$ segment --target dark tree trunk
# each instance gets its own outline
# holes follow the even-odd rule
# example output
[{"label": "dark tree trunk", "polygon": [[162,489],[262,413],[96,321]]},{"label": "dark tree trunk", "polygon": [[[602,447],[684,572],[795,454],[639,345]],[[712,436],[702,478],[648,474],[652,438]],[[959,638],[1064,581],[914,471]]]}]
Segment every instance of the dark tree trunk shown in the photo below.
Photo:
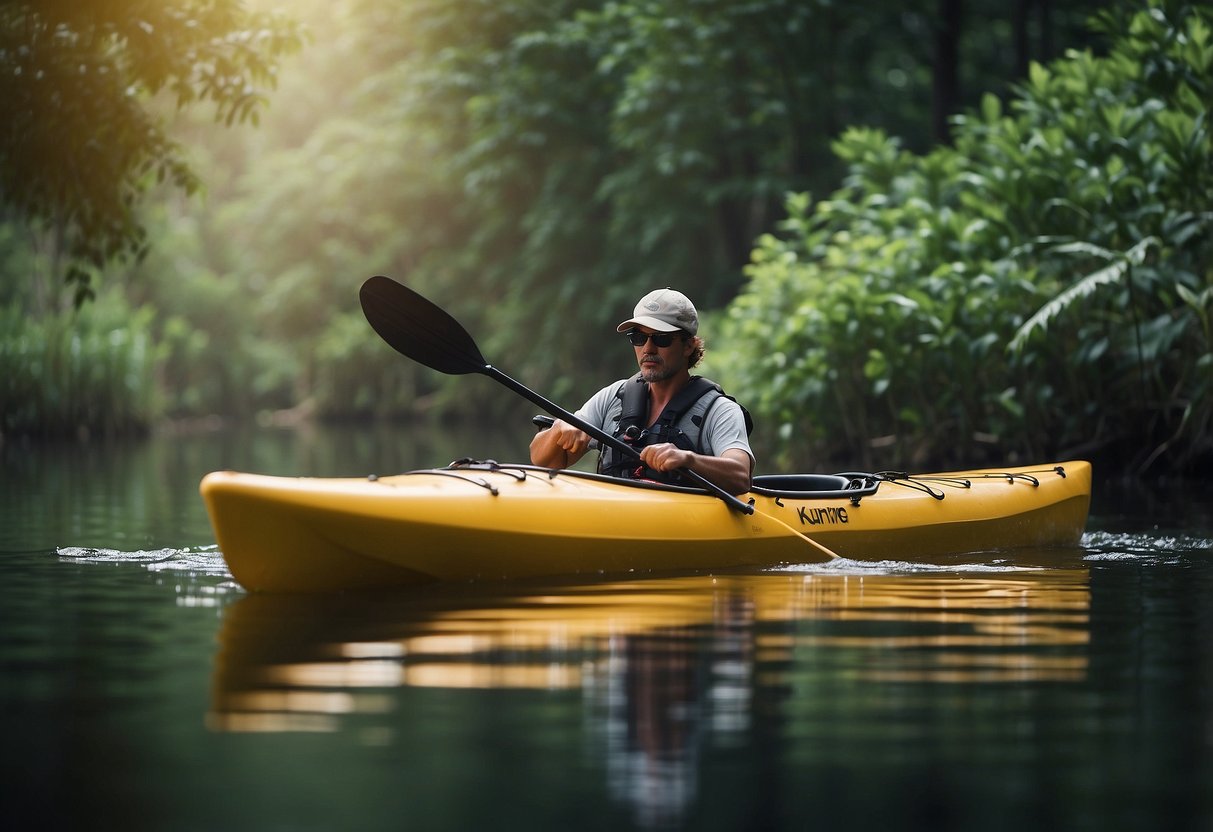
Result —
[{"label": "dark tree trunk", "polygon": [[959,48],[962,26],[962,0],[940,0],[940,19],[936,34],[933,79],[933,95],[932,118],[934,139],[941,144],[949,144],[951,140],[948,119],[957,109],[960,99],[959,68]]},{"label": "dark tree trunk", "polygon": [[1055,57],[1053,44],[1051,0],[1036,0],[1039,12],[1040,46],[1040,60],[1044,62],[1051,61]]},{"label": "dark tree trunk", "polygon": [[1026,78],[1031,58],[1030,51],[1029,21],[1033,0],[1015,0],[1012,21],[1014,45],[1014,63],[1013,72],[1016,79]]},{"label": "dark tree trunk", "polygon": [[[1052,4],[1051,0],[1015,0],[1012,21],[1014,42],[1015,78],[1026,78],[1030,64],[1033,59],[1045,64],[1054,59]],[[1033,50],[1033,35],[1035,35],[1036,49]]]}]

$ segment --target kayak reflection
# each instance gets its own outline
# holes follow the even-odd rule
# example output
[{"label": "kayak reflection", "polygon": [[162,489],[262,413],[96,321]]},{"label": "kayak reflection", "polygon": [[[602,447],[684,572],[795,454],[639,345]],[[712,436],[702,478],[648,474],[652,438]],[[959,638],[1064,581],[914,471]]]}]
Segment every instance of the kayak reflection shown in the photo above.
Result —
[{"label": "kayak reflection", "polygon": [[[1086,570],[1013,571],[988,575],[941,572],[937,574],[886,575],[772,573],[686,577],[589,584],[537,584],[435,588],[397,593],[320,596],[248,595],[226,609],[215,668],[212,726],[219,729],[294,729],[312,724],[261,718],[273,714],[342,714],[375,698],[326,695],[403,686],[458,688],[579,688],[593,674],[636,665],[665,672],[713,640],[743,641],[747,649],[727,648],[740,661],[752,666],[755,650],[786,659],[797,649],[862,649],[871,653],[861,672],[864,678],[923,682],[1074,679],[1086,671],[1085,650],[1043,652],[1034,648],[1086,645],[1089,601]],[[655,645],[632,661],[639,645]]]},{"label": "kayak reflection", "polygon": [[1090,589],[1086,569],[1016,570],[969,573],[941,569],[917,574],[786,572],[666,578],[594,584],[543,583],[442,586],[393,593],[328,596],[249,595],[226,608],[214,670],[209,728],[220,731],[340,731],[352,716],[378,715],[386,726],[410,716],[398,699],[406,689],[580,691],[586,742],[602,750],[611,791],[630,802],[646,823],[670,820],[695,797],[695,765],[702,748],[747,741],[754,721],[772,713],[785,722],[807,721],[788,729],[796,736],[812,735],[811,690],[850,683],[923,686],[1083,681],[1088,671]]}]

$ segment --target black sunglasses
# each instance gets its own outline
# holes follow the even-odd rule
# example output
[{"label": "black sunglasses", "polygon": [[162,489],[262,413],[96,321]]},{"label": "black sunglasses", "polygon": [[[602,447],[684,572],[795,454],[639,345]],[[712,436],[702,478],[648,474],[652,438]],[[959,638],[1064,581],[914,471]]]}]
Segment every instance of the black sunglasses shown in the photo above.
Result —
[{"label": "black sunglasses", "polygon": [[651,338],[655,346],[659,348],[669,347],[673,342],[678,333],[674,332],[658,332],[646,334],[637,329],[633,328],[626,331],[625,334],[632,345],[638,347],[643,346]]}]

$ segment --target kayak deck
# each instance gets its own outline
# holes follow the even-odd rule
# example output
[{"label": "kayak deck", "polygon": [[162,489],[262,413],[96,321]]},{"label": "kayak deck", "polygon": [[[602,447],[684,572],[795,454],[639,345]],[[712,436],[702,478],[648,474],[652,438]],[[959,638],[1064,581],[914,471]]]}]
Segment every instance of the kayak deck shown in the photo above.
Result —
[{"label": "kayak deck", "polygon": [[614,479],[578,471],[472,462],[390,476],[359,479],[290,478],[228,472],[209,473],[200,485],[220,548],[235,578],[248,589],[281,592],[316,592],[457,580],[491,580],[549,575],[606,574],[810,563],[830,559],[805,536],[839,556],[866,560],[931,558],[953,553],[1078,543],[1089,508],[1091,472],[1087,462],[1075,461],[1053,465],[915,475],[884,473],[760,475],[743,499],[754,506],[749,516],[698,490]]}]

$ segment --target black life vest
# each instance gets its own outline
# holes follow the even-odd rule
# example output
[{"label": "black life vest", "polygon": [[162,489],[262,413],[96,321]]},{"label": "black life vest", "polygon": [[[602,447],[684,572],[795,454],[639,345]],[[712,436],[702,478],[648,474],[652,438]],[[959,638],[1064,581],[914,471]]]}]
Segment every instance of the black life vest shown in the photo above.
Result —
[{"label": "black life vest", "polygon": [[[683,450],[705,454],[702,428],[711,409],[720,398],[730,398],[717,383],[696,375],[672,398],[652,425],[646,429],[650,405],[649,385],[637,374],[621,384],[616,396],[622,401],[620,418],[612,436],[637,448],[668,442]],[[651,479],[672,484],[681,484],[685,480],[676,472],[659,472],[642,465],[635,458],[617,451],[609,446],[604,446],[599,459],[598,472],[617,477]],[[751,415],[742,407],[748,435],[753,426]],[[699,401],[708,397],[700,413],[689,413]]]}]

